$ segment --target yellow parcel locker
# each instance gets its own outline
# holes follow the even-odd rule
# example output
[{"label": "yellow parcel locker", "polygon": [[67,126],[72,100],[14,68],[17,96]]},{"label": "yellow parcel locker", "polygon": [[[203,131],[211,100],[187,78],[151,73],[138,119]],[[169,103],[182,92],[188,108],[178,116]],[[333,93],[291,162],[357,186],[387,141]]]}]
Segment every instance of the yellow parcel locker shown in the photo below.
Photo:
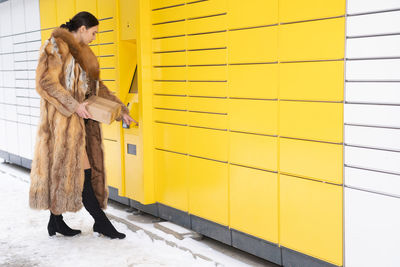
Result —
[{"label": "yellow parcel locker", "polygon": [[185,82],[179,82],[171,81],[173,82],[163,81],[153,81],[153,86],[152,86],[154,95],[155,94],[161,94],[180,95],[186,95],[186,91],[187,83]]},{"label": "yellow parcel locker", "polygon": [[117,64],[116,56],[114,55],[109,55],[105,56],[99,56],[99,64],[101,68],[116,68]]},{"label": "yellow parcel locker", "polygon": [[227,26],[227,16],[225,15],[220,15],[218,16],[204,17],[196,19],[191,19],[187,20],[187,34],[207,33],[226,30]]},{"label": "yellow parcel locker", "polygon": [[116,55],[117,51],[116,46],[115,44],[103,44],[99,45],[99,51],[100,55]]},{"label": "yellow parcel locker", "polygon": [[228,45],[229,49],[228,58],[229,63],[251,63],[274,62],[278,60],[278,26],[272,26],[270,27],[264,27],[241,30],[229,31],[228,36]]},{"label": "yellow parcel locker", "polygon": [[111,30],[106,32],[101,32],[98,34],[99,38],[99,43],[102,44],[107,44],[116,43],[116,35],[114,31],[115,30]]},{"label": "yellow parcel locker", "polygon": [[177,5],[183,4],[187,1],[183,0],[151,0],[151,8],[152,10],[157,9],[174,6]]},{"label": "yellow parcel locker", "polygon": [[228,226],[228,164],[210,160],[193,157],[189,157],[189,175],[188,173],[189,181],[189,213],[218,223],[224,225]]},{"label": "yellow parcel locker", "polygon": [[168,51],[172,51],[185,50],[186,48],[186,36],[181,36],[177,37],[174,37],[157,39],[153,39],[152,42],[152,46],[153,52]]},{"label": "yellow parcel locker", "polygon": [[184,5],[180,5],[182,6],[177,6],[170,8],[155,10],[151,12],[152,14],[152,24],[164,23],[173,21],[184,20],[186,16],[185,12],[186,6]]},{"label": "yellow parcel locker", "polygon": [[278,64],[253,64],[251,65],[229,65],[228,68],[229,82],[228,80],[229,88],[229,97],[246,98],[273,99],[278,99]]},{"label": "yellow parcel locker", "polygon": [[188,51],[187,53],[188,65],[207,65],[222,64],[226,64],[227,62],[227,50],[225,49],[211,49],[209,50],[204,50]]},{"label": "yellow parcel locker", "polygon": [[226,48],[227,46],[227,32],[218,32],[216,33],[209,33],[205,34],[189,35],[187,37],[187,49],[196,49],[217,48]]},{"label": "yellow parcel locker", "polygon": [[343,239],[343,228],[342,205],[343,191],[341,186],[333,185],[284,175],[280,175],[280,244],[285,247],[292,249],[342,267],[343,261],[342,247]]},{"label": "yellow parcel locker", "polygon": [[229,132],[229,161],[236,164],[246,166],[258,168],[273,171],[277,171],[278,165],[278,138],[276,137],[266,136],[251,134],[233,132]]},{"label": "yellow parcel locker", "polygon": [[80,0],[76,0],[76,13],[83,11],[85,11],[89,12],[95,16],[97,17],[97,0],[86,0],[84,1]]},{"label": "yellow parcel locker", "polygon": [[200,97],[188,97],[188,110],[191,111],[211,112],[216,113],[227,114],[228,106],[228,100],[225,98]]},{"label": "yellow parcel locker", "polygon": [[99,22],[99,32],[109,31],[114,30],[116,30],[115,19],[113,18],[107,18],[109,19],[101,20]]},{"label": "yellow parcel locker", "polygon": [[305,62],[285,63],[279,64],[279,93],[281,99],[292,100],[334,101],[343,101],[344,97],[343,89],[344,85],[344,61],[321,61],[319,62]]},{"label": "yellow parcel locker", "polygon": [[191,112],[189,111],[187,115],[188,115],[188,124],[191,126],[205,127],[209,128],[218,129],[227,129],[228,127],[228,116],[224,114],[215,114],[200,112]]},{"label": "yellow parcel locker", "polygon": [[205,129],[206,128],[189,127],[188,131],[189,135],[188,139],[189,153],[191,155],[222,161],[226,162],[228,158],[228,135],[227,131],[223,130]]},{"label": "yellow parcel locker", "polygon": [[[75,0],[56,0],[57,16],[57,25],[54,26],[60,26],[60,25],[65,23],[68,21],[76,14],[75,9]],[[46,14],[42,14],[46,16],[48,15]]]},{"label": "yellow parcel locker", "polygon": [[230,98],[229,101],[229,126],[230,130],[245,132],[273,135],[278,135],[278,102],[274,100],[262,100],[234,99]]},{"label": "yellow parcel locker", "polygon": [[183,153],[188,153],[188,127],[186,126],[169,124],[161,123],[154,123],[154,142],[155,148],[157,148]]},{"label": "yellow parcel locker", "polygon": [[117,141],[105,139],[103,140],[104,148],[104,160],[105,166],[108,185],[118,189],[120,194],[123,192],[121,174],[121,146],[119,140]]},{"label": "yellow parcel locker", "polygon": [[115,18],[116,4],[116,0],[97,0],[98,6],[98,18],[100,19],[111,18]]},{"label": "yellow parcel locker", "polygon": [[118,140],[120,139],[120,124],[119,122],[115,122],[110,124],[105,124],[103,123],[101,124],[103,136],[103,138],[117,141]]},{"label": "yellow parcel locker", "polygon": [[187,87],[188,85],[188,95],[193,96],[206,96],[223,97],[227,97],[228,93],[228,86],[227,82],[188,82]]},{"label": "yellow parcel locker", "polygon": [[195,67],[189,67],[187,68],[188,72],[188,80],[191,81],[227,81],[227,67],[225,66],[197,66]]},{"label": "yellow parcel locker", "polygon": [[227,0],[209,0],[207,1],[187,1],[186,13],[188,18],[202,17],[212,15],[216,15],[224,13],[226,13],[227,9]]},{"label": "yellow parcel locker", "polygon": [[173,36],[182,35],[186,34],[186,21],[180,21],[176,22],[171,22],[171,23],[152,25],[152,30],[153,38],[162,37],[168,37]]},{"label": "yellow parcel locker", "polygon": [[187,101],[188,101],[186,96],[180,96],[160,95],[154,95],[153,98],[153,107],[158,108],[164,108],[180,110],[187,110]]},{"label": "yellow parcel locker", "polygon": [[294,175],[338,184],[342,184],[343,180],[343,146],[336,144],[318,142],[283,138],[280,138],[279,142],[280,144],[280,159],[279,164],[280,172]]},{"label": "yellow parcel locker", "polygon": [[280,25],[279,41],[280,57],[280,61],[294,61],[315,60],[344,59],[345,35],[345,18],[336,18],[334,19],[330,19],[299,23]]},{"label": "yellow parcel locker", "polygon": [[101,75],[102,79],[107,80],[114,80],[114,82],[117,78],[116,73],[116,69],[102,69],[101,71]]},{"label": "yellow parcel locker", "polygon": [[332,17],[341,16],[345,15],[346,4],[345,0],[302,0],[303,1],[295,0],[279,0],[279,18],[280,22],[290,22],[307,20],[325,18]]},{"label": "yellow parcel locker", "polygon": [[168,80],[177,81],[175,80],[181,81],[185,81],[186,79],[187,73],[187,68],[185,67],[165,67],[167,68],[154,67],[152,73],[153,71],[153,79],[156,80]]},{"label": "yellow parcel locker", "polygon": [[315,102],[282,101],[281,101],[280,102],[280,136],[287,137],[291,137],[303,139],[314,140],[338,143],[343,143],[343,103]]},{"label": "yellow parcel locker", "polygon": [[243,28],[248,27],[269,25],[278,23],[278,0],[253,0],[244,4],[243,0],[228,0],[228,7],[229,29]]},{"label": "yellow parcel locker", "polygon": [[[59,26],[57,22],[57,16],[56,1],[52,0],[40,0],[39,2],[40,14],[40,22],[41,28],[42,30]],[[52,32],[44,34],[43,35],[43,30],[42,32],[42,41],[48,39],[51,33]],[[44,39],[43,36],[47,36]]]},{"label": "yellow parcel locker", "polygon": [[278,174],[234,165],[229,165],[229,177],[230,185],[229,189],[230,203],[230,223],[230,227],[273,243],[278,243]]},{"label": "yellow parcel locker", "polygon": [[155,108],[153,112],[153,115],[154,121],[181,124],[187,124],[188,122],[188,112],[186,111],[175,110],[171,110]]},{"label": "yellow parcel locker", "polygon": [[188,211],[188,157],[185,155],[157,150],[155,150],[155,182],[156,197],[157,201],[168,206],[184,211]]},{"label": "yellow parcel locker", "polygon": [[172,52],[164,53],[166,52],[160,53],[154,53],[152,56],[152,60],[153,60],[152,64],[155,66],[171,66],[186,65],[186,51],[181,51],[177,52]]}]

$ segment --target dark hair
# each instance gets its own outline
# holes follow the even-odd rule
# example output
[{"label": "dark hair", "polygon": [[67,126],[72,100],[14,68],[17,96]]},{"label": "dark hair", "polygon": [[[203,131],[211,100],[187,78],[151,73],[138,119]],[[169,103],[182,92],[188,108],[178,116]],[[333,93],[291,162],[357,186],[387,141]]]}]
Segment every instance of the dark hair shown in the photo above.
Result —
[{"label": "dark hair", "polygon": [[88,12],[84,11],[76,14],[74,17],[64,24],[63,24],[59,27],[67,29],[71,32],[78,30],[81,26],[85,26],[88,29],[99,24],[99,22],[95,16]]}]

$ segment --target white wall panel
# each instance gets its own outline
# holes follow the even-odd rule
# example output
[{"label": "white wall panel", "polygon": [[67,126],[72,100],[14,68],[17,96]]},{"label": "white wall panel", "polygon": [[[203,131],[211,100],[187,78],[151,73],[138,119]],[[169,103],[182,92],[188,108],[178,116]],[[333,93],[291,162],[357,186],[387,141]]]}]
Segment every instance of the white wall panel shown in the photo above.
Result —
[{"label": "white wall panel", "polygon": [[13,34],[17,34],[26,32],[25,31],[25,15],[24,4],[24,0],[12,0],[11,3],[11,16]]},{"label": "white wall panel", "polygon": [[400,57],[400,35],[394,35],[392,36],[379,36],[371,37],[355,38],[351,38],[347,40],[347,58],[370,58],[393,57]]},{"label": "white wall panel", "polygon": [[364,80],[368,81],[381,80],[385,81],[388,80],[400,80],[400,59],[386,59],[382,60],[348,60],[346,63],[346,80]]},{"label": "white wall panel", "polygon": [[351,189],[345,189],[345,267],[375,267],[379,266],[390,267],[396,267],[400,266],[400,258],[398,255],[398,249],[400,242],[400,233],[399,229],[400,221],[400,214],[399,210],[400,204],[400,199]]},{"label": "white wall panel", "polygon": [[378,105],[349,104],[344,104],[344,122],[348,124],[355,124],[372,125],[379,126],[400,127],[400,106]]},{"label": "white wall panel", "polygon": [[4,91],[4,102],[8,104],[16,104],[16,92],[14,88],[7,88],[3,89]]},{"label": "white wall panel", "polygon": [[11,1],[5,1],[7,2],[0,3],[0,28],[1,36],[5,36],[10,35],[12,34],[11,15]]},{"label": "white wall panel", "polygon": [[354,126],[346,125],[345,128],[345,145],[353,145],[379,148],[395,150],[400,150],[400,129],[379,128],[373,127]]},{"label": "white wall panel", "polygon": [[379,103],[393,103],[400,104],[400,82],[369,82],[371,83],[363,82],[350,82],[346,84],[346,93],[345,97],[346,101],[351,102]]},{"label": "white wall panel", "polygon": [[355,147],[345,146],[345,164],[349,166],[353,166],[389,172],[400,173],[400,152],[385,151],[381,150],[361,148]]},{"label": "white wall panel", "polygon": [[30,134],[31,140],[31,146],[32,156],[33,158],[35,143],[36,145],[36,139],[37,127],[36,125],[32,125],[31,128],[31,136]]},{"label": "white wall panel", "polygon": [[347,36],[372,35],[383,34],[396,33],[400,33],[400,28],[397,26],[400,25],[400,11],[394,11],[392,12],[388,12],[372,14],[355,16],[349,16],[347,19]]},{"label": "white wall panel", "polygon": [[18,131],[17,122],[7,121],[6,122],[6,132],[7,148],[7,152],[14,153],[12,154],[18,155],[19,151],[18,146]]},{"label": "white wall panel", "polygon": [[32,157],[31,138],[30,139],[31,131],[31,126],[27,124],[18,123],[18,130],[19,150],[19,156],[29,159],[33,158]]},{"label": "white wall panel", "polygon": [[396,0],[378,0],[380,1],[374,0],[347,0],[347,13],[350,14],[379,11],[386,10],[396,9],[400,8],[400,1]]},{"label": "white wall panel", "polygon": [[[12,53],[13,51],[13,43],[12,36],[6,36],[8,37],[4,37],[0,38],[0,40],[2,48],[2,53]],[[7,69],[7,66],[6,67]]]},{"label": "white wall panel", "polygon": [[2,112],[4,112],[2,104],[0,104],[0,138],[0,150],[6,151],[7,149],[6,142],[7,144],[6,135],[6,123],[1,117],[3,117],[4,113]]},{"label": "white wall panel", "polygon": [[[40,15],[39,4],[39,0],[24,0],[25,10],[26,26],[26,30],[27,32],[31,31],[40,30]],[[40,39],[40,33],[41,32],[36,32],[39,33],[39,38],[37,39]]]},{"label": "white wall panel", "polygon": [[345,170],[345,185],[376,192],[392,195],[396,195],[400,197],[400,176],[398,175],[391,174],[379,172],[346,167]]}]

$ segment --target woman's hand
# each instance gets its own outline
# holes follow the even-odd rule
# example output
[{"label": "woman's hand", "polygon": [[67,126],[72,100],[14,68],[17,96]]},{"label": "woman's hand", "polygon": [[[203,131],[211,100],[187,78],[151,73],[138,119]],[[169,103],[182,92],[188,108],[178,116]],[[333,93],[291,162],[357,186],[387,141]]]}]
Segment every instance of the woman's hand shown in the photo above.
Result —
[{"label": "woman's hand", "polygon": [[87,111],[86,106],[89,103],[87,102],[82,102],[84,103],[80,103],[76,111],[75,112],[81,117],[85,119],[90,118],[92,118],[91,114]]},{"label": "woman's hand", "polygon": [[126,123],[124,124],[130,125],[132,121],[133,122],[137,125],[135,126],[138,126],[138,122],[133,119],[129,114],[125,113],[123,113],[122,115],[123,121]]}]

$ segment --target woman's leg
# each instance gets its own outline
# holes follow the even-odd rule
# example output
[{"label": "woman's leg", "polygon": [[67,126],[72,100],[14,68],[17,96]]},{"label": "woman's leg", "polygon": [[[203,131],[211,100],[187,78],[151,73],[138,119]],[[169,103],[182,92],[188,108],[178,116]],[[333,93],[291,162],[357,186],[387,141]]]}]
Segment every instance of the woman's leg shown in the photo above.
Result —
[{"label": "woman's leg", "polygon": [[93,230],[111,238],[118,238],[120,239],[125,238],[125,234],[118,232],[111,223],[101,208],[95,195],[91,182],[91,169],[85,169],[85,179],[83,191],[82,196],[82,200],[85,208],[90,214],[94,218],[95,222],[93,228]]},{"label": "woman's leg", "polygon": [[50,210],[50,217],[48,225],[48,232],[50,236],[56,235],[56,231],[57,232],[64,235],[65,236],[73,236],[81,233],[81,231],[79,230],[72,229],[64,222],[62,214],[58,215],[53,214]]}]

